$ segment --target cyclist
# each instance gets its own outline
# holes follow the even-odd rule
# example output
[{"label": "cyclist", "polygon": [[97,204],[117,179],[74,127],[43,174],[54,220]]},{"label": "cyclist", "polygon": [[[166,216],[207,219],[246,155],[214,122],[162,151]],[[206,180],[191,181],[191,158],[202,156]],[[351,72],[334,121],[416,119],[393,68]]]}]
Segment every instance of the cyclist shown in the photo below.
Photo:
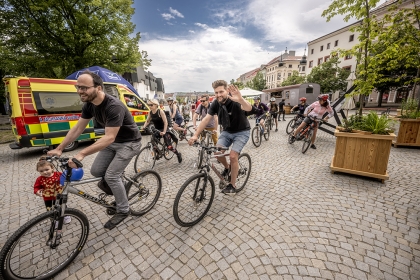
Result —
[{"label": "cyclist", "polygon": [[257,120],[259,117],[259,121],[261,126],[261,136],[264,132],[264,125],[266,117],[266,114],[269,110],[267,106],[263,103],[260,102],[260,97],[258,96],[256,96],[252,99],[254,99],[254,103],[253,108],[252,110]]},{"label": "cyclist", "polygon": [[181,133],[182,133],[185,135],[187,134],[187,130],[181,127],[182,123],[184,120],[179,110],[177,105],[172,97],[169,97],[167,100],[169,107],[170,111],[170,115],[174,123],[173,124],[173,128]]},{"label": "cyclist", "polygon": [[[197,129],[196,122],[196,120],[198,117],[202,119],[206,116],[208,111],[210,107],[209,96],[205,94],[201,96],[200,101],[201,102],[198,106],[193,116],[193,123],[194,129]],[[212,120],[211,119],[205,128],[205,130],[212,131],[213,131],[212,138],[214,145],[216,145],[218,140],[217,133],[217,131],[218,121],[216,116],[214,116]]]},{"label": "cyclist", "polygon": [[277,117],[279,110],[278,104],[276,104],[276,100],[273,96],[270,100],[269,109],[271,115],[273,120],[275,120],[276,126],[275,132],[279,131],[278,130],[278,122]]},{"label": "cyclist", "polygon": [[160,134],[155,136],[158,138],[163,137],[165,144],[169,150],[176,154],[179,163],[183,162],[182,161],[182,156],[180,152],[172,145],[172,141],[177,143],[178,141],[175,135],[174,135],[168,131],[168,121],[165,114],[164,110],[159,107],[159,103],[157,99],[153,99],[148,101],[147,105],[149,106],[150,110],[146,121],[143,128],[144,130],[148,125],[152,121],[156,129],[160,131]]},{"label": "cyclist", "polygon": [[[200,134],[217,113],[219,122],[223,126],[223,130],[218,139],[217,145],[227,147],[232,146],[230,153],[230,182],[227,187],[222,190],[222,193],[232,195],[236,194],[235,186],[239,168],[238,158],[241,151],[249,139],[250,135],[250,125],[247,116],[252,114],[252,105],[242,97],[241,93],[235,85],[228,85],[226,81],[222,80],[216,80],[212,85],[217,101],[212,102],[207,114],[199,125],[193,137],[188,141],[191,146],[197,139]],[[222,175],[229,176],[229,165],[225,157],[220,157],[218,160],[224,165],[225,169]]]},{"label": "cyclist", "polygon": [[[307,107],[304,113],[304,115],[320,118],[327,112],[330,114],[324,118],[323,121],[327,122],[329,118],[333,116],[334,112],[330,104],[329,99],[328,101],[329,95],[327,94],[322,94],[318,96],[318,101],[316,101]],[[296,136],[302,129],[306,124],[309,124],[313,121],[308,117],[307,116],[295,131],[292,137],[292,142],[294,141]],[[311,141],[311,146],[309,146],[313,149],[316,149],[316,146],[314,144],[316,137],[318,126],[315,126],[315,127]]]},{"label": "cyclist", "polygon": [[278,119],[280,122],[280,116],[282,113],[283,117],[283,121],[287,121],[285,119],[285,108],[284,110],[285,103],[285,99],[282,99],[280,103],[279,101],[279,114]]},{"label": "cyclist", "polygon": [[299,98],[300,104],[294,106],[291,110],[294,111],[298,110],[298,114],[302,116],[303,116],[304,113],[306,108],[309,106],[306,102],[307,99],[304,97]]},{"label": "cyclist", "polygon": [[190,119],[191,107],[191,106],[184,101],[182,105],[181,109],[183,116],[184,119],[187,124]]},{"label": "cyclist", "polygon": [[[105,181],[111,189],[116,201],[116,213],[109,221],[105,223],[104,228],[110,230],[120,223],[130,214],[129,205],[124,185],[121,178],[121,175],[133,157],[139,153],[141,146],[141,134],[132,116],[125,105],[119,100],[111,95],[105,94],[104,89],[103,80],[95,73],[88,71],[84,71],[78,78],[75,86],[82,102],[84,102],[82,110],[81,116],[75,126],[71,128],[62,142],[57,148],[48,152],[50,156],[60,156],[64,148],[70,143],[74,141],[82,134],[92,117],[105,128],[105,135],[89,146],[83,149],[73,157],[81,162],[87,156],[99,152],[94,161],[91,168],[91,174],[96,177],[104,177]],[[76,169],[76,165],[69,159],[69,166]]]}]

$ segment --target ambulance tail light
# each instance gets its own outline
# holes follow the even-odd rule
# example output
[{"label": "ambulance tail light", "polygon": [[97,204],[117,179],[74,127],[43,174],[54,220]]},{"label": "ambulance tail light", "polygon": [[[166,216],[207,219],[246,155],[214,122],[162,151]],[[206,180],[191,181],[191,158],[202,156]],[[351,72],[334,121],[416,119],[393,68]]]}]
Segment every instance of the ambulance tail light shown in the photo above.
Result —
[{"label": "ambulance tail light", "polygon": [[19,117],[15,118],[15,120],[16,128],[18,135],[23,136],[23,135],[27,135],[27,133],[24,121],[22,117]]},{"label": "ambulance tail light", "polygon": [[23,80],[19,80],[18,83],[18,87],[21,88],[26,88],[30,87],[30,81],[27,79],[21,79]]}]

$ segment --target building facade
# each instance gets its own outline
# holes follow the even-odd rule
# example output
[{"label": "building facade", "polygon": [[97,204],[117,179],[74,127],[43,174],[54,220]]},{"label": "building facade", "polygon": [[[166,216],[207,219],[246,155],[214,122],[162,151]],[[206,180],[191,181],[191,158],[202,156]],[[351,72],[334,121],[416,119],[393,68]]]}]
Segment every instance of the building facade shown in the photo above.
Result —
[{"label": "building facade", "polygon": [[142,67],[138,66],[134,72],[128,73],[124,73],[122,76],[129,82],[130,82],[137,91],[140,97],[147,99],[159,98],[159,96],[163,97],[165,92],[164,87],[163,81],[161,78],[157,78],[149,71],[145,71]]}]

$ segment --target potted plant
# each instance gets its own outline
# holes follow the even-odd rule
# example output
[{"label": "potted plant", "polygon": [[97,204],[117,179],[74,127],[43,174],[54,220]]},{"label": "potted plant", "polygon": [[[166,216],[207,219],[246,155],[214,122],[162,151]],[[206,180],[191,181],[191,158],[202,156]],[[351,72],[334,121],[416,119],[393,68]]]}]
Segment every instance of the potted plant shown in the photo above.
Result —
[{"label": "potted plant", "polygon": [[385,115],[380,116],[376,113],[372,111],[367,115],[362,116],[358,115],[352,116],[347,120],[343,121],[344,126],[337,128],[335,132],[336,140],[335,152],[330,166],[332,174],[336,171],[376,178],[382,181],[389,179],[387,168],[392,142],[395,137],[393,126],[395,121],[386,117]]},{"label": "potted plant", "polygon": [[399,120],[400,124],[397,137],[393,143],[394,147],[403,146],[420,146],[420,111],[417,109],[419,101],[417,99],[409,98],[407,100],[403,100],[401,107],[401,116]]}]

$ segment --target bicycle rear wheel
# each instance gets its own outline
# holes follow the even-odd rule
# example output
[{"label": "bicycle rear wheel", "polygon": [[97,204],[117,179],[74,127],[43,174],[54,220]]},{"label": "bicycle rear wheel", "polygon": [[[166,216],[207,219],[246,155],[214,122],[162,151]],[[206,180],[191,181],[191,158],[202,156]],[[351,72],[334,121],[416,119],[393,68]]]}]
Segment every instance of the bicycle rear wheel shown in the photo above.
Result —
[{"label": "bicycle rear wheel", "polygon": [[136,156],[134,164],[134,171],[137,173],[147,169],[153,169],[154,166],[156,161],[156,151],[153,149],[151,145],[147,145],[146,147],[142,148],[137,156]]},{"label": "bicycle rear wheel", "polygon": [[308,149],[311,144],[312,139],[313,131],[311,128],[307,133],[306,132],[304,136],[303,134],[303,142],[302,149],[302,153],[305,153]]},{"label": "bicycle rear wheel", "polygon": [[[173,207],[173,212],[174,218],[177,224],[184,227],[190,227],[196,224],[202,220],[209,210],[213,201],[215,192],[215,187],[213,179],[209,176],[203,173],[198,173],[189,178],[180,188],[175,199]],[[205,185],[205,177],[207,176],[207,182]]]},{"label": "bicycle rear wheel", "polygon": [[30,220],[17,230],[7,241],[0,253],[0,275],[2,279],[50,279],[56,275],[70,264],[80,252],[86,242],[89,232],[89,223],[87,217],[80,211],[76,209],[67,208],[64,215],[71,217],[71,223],[62,225],[61,238],[56,246],[48,245],[52,242],[56,242],[58,232],[56,229],[56,220],[54,220],[55,211],[49,211],[38,216]]},{"label": "bicycle rear wheel", "polygon": [[295,119],[292,119],[292,121],[291,119],[287,125],[286,129],[286,133],[289,134],[293,131],[295,127],[294,127],[296,123]]},{"label": "bicycle rear wheel", "polygon": [[249,178],[251,171],[251,157],[246,153],[241,153],[238,158],[239,166],[238,176],[236,182],[236,191],[239,192],[243,189],[247,182]]},{"label": "bicycle rear wheel", "polygon": [[255,126],[252,131],[251,135],[252,137],[252,141],[255,147],[259,147],[261,145],[261,141],[260,128],[259,126]]},{"label": "bicycle rear wheel", "polygon": [[[173,152],[167,148],[165,144],[163,144],[164,146],[164,156],[166,160],[169,160],[173,158],[174,154],[174,152]],[[177,148],[177,144],[174,140],[172,143],[172,145],[176,150]]]},{"label": "bicycle rear wheel", "polygon": [[136,174],[131,180],[135,183],[129,181],[127,187],[127,195],[130,206],[131,214],[134,216],[141,216],[145,214],[151,210],[154,206],[158,200],[160,196],[162,187],[162,183],[160,175],[154,170],[146,170]]},{"label": "bicycle rear wheel", "polygon": [[268,141],[270,136],[270,124],[265,124],[264,127],[265,125],[264,133],[263,135],[266,141]]}]

